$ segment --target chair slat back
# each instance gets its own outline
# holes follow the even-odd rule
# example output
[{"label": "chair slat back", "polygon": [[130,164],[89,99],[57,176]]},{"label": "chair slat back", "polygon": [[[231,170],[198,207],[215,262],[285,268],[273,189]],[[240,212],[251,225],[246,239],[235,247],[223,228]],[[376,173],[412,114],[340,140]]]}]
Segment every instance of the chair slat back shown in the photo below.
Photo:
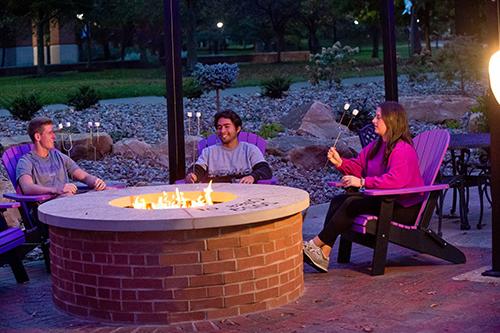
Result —
[{"label": "chair slat back", "polygon": [[[416,136],[413,141],[418,156],[420,171],[425,185],[430,185],[434,184],[444,157],[448,147],[450,139],[450,135],[447,130],[437,129],[424,132]],[[423,202],[415,223],[415,225],[419,225],[429,198],[429,194],[427,193]]]},{"label": "chair slat back", "polygon": [[378,134],[375,133],[374,125],[371,122],[363,127],[358,131],[358,135],[360,140],[361,146],[364,147],[366,146],[378,137]]},{"label": "chair slat back", "polygon": [[[266,140],[259,136],[253,133],[247,132],[240,132],[238,136],[238,140],[242,142],[246,142],[257,146],[262,153],[265,154],[267,144]],[[205,139],[201,140],[198,144],[198,156],[200,155],[202,150],[207,147],[214,145],[220,141],[215,133]]]},{"label": "chair slat back", "polygon": [[29,152],[33,149],[33,144],[22,144],[24,145],[13,146],[9,148],[3,153],[2,158],[2,162],[6,170],[10,180],[15,189],[17,193],[22,194],[21,189],[17,183],[16,174],[16,169],[18,162],[22,156]]}]

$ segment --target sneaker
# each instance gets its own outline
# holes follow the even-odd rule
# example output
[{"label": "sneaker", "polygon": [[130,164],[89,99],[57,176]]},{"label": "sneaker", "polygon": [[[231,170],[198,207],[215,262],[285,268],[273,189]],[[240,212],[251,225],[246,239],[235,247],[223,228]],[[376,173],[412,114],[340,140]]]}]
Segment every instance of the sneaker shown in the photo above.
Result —
[{"label": "sneaker", "polygon": [[303,253],[304,261],[317,270],[317,271],[326,273],[327,271],[328,273],[329,258],[325,257],[320,247],[314,244],[315,243],[311,240],[303,243]]}]

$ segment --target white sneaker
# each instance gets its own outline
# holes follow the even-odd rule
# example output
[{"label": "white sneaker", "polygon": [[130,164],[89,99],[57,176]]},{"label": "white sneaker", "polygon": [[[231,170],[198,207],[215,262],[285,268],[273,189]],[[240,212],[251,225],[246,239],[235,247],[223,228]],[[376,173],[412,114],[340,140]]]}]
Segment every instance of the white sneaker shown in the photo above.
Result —
[{"label": "white sneaker", "polygon": [[303,241],[303,253],[304,261],[314,268],[320,272],[328,272],[329,258],[325,257],[325,256],[321,250],[321,248],[314,244],[313,240],[307,241],[309,242]]}]

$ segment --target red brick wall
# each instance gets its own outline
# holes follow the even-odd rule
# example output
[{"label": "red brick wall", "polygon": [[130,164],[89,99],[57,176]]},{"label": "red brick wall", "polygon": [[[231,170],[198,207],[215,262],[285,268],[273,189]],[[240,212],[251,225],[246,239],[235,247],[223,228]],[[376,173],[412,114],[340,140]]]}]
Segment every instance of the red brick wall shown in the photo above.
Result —
[{"label": "red brick wall", "polygon": [[92,232],[50,227],[52,268],[53,300],[58,307],[65,311],[85,318],[119,322],[144,323],[168,323],[221,318],[274,308],[296,300],[303,292],[302,235],[302,217],[300,213],[290,217],[266,222],[232,227],[179,231],[153,232]]}]

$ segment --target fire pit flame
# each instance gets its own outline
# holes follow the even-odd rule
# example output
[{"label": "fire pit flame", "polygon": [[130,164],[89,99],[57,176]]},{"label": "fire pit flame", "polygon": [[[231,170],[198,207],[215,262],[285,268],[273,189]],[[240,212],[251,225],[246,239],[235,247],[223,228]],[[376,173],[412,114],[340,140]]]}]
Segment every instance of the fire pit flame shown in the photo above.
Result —
[{"label": "fire pit flame", "polygon": [[162,195],[158,196],[157,202],[149,202],[143,197],[139,196],[135,197],[132,207],[135,209],[147,209],[145,210],[184,208],[195,207],[210,206],[214,204],[211,193],[212,194],[213,190],[210,182],[207,187],[203,189],[204,195],[199,195],[195,200],[187,198],[185,198],[184,193],[180,191],[177,187],[175,191],[169,198],[169,192],[162,192]]}]

